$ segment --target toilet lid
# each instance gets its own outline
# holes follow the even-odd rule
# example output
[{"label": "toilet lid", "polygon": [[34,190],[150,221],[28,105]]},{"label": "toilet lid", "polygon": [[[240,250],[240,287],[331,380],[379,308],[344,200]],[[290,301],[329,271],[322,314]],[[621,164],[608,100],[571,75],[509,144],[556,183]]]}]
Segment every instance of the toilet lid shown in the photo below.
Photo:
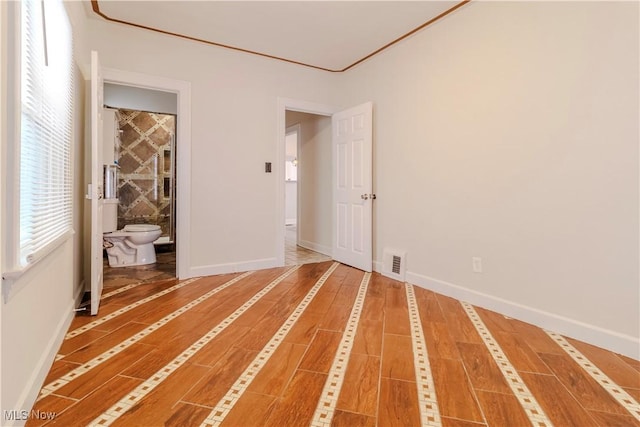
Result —
[{"label": "toilet lid", "polygon": [[159,225],[147,224],[129,224],[131,225],[126,225],[123,229],[123,231],[130,232],[147,232],[151,231],[160,230],[160,226]]}]

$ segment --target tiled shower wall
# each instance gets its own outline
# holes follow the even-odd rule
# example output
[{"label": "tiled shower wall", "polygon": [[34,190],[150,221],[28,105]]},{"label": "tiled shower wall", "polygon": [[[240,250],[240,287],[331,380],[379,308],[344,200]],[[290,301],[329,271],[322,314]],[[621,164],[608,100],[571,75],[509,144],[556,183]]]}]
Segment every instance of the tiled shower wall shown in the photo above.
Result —
[{"label": "tiled shower wall", "polygon": [[175,207],[174,198],[175,189],[174,168],[174,156],[175,116],[170,115],[123,109],[119,109],[120,146],[119,155],[119,176],[118,187],[119,191],[118,230],[128,224],[141,223],[161,225],[163,236],[169,237],[170,242],[174,240]]}]

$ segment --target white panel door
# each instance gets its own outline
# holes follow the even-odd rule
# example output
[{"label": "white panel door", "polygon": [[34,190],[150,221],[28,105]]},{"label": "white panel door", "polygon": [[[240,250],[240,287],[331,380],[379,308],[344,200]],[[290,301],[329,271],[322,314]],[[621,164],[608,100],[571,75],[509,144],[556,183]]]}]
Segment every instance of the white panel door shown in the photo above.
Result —
[{"label": "white panel door", "polygon": [[102,116],[103,104],[103,80],[100,68],[98,55],[97,51],[91,51],[90,125],[91,129],[91,181],[89,185],[87,197],[91,200],[91,306],[91,315],[97,315],[103,286],[103,197],[104,193],[103,184],[103,120]]},{"label": "white panel door", "polygon": [[372,190],[372,103],[369,102],[332,115],[334,180],[333,201],[334,218],[333,258],[338,261],[368,272],[372,271],[372,203],[374,196]]}]

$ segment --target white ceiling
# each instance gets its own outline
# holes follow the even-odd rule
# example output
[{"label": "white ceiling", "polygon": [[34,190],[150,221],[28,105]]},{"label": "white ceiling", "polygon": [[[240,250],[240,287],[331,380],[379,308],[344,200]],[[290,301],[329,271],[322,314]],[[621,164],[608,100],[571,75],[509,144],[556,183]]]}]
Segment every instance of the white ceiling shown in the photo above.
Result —
[{"label": "white ceiling", "polygon": [[116,1],[98,0],[97,4],[101,13],[110,19],[194,38],[334,71],[342,70],[413,30],[460,3],[456,1]]}]

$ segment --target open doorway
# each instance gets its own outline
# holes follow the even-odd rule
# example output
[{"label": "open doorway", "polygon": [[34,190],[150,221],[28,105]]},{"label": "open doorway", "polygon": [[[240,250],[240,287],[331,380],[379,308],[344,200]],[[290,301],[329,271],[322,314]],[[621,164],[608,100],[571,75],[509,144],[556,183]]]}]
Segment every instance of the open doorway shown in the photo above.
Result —
[{"label": "open doorway", "polygon": [[[320,166],[328,176],[316,182],[327,182],[331,189],[331,198],[328,204],[330,213],[325,216],[331,218],[330,250],[326,251],[335,260],[368,272],[372,271],[373,237],[372,219],[373,215],[373,201],[377,198],[373,191],[373,102],[368,102],[343,110],[331,106],[279,97],[277,106],[278,118],[277,126],[279,138],[276,174],[278,184],[276,201],[278,210],[277,221],[276,251],[280,266],[285,264],[285,141],[286,117],[288,113],[305,113],[330,118],[331,125],[327,126],[330,136],[331,160]],[[301,197],[316,197],[320,190],[314,186],[304,189],[305,175],[303,171],[300,146],[298,152],[298,203],[301,207]],[[298,214],[297,224],[305,220],[307,216]],[[298,243],[304,242],[304,238],[298,230]]]},{"label": "open doorway", "polygon": [[[297,175],[298,167],[298,147],[300,135],[300,124],[287,127],[285,137],[285,225],[292,229],[296,229],[298,212],[298,197],[297,193],[298,189]],[[297,241],[297,233],[295,237]]]},{"label": "open doorway", "polygon": [[177,278],[176,265],[176,150],[177,94],[110,83],[104,83],[103,133],[104,163],[113,166],[113,189],[107,194],[104,203],[111,202],[117,204],[117,230],[140,225],[160,227],[160,235],[153,243],[156,261],[150,264],[127,266],[112,265],[112,255],[104,256],[104,288],[129,284]]},{"label": "open doorway", "polygon": [[332,196],[331,189],[331,165],[332,159],[331,136],[331,116],[286,110],[285,115],[285,248],[285,265],[292,265],[331,260],[331,237],[332,228],[331,205]]}]

